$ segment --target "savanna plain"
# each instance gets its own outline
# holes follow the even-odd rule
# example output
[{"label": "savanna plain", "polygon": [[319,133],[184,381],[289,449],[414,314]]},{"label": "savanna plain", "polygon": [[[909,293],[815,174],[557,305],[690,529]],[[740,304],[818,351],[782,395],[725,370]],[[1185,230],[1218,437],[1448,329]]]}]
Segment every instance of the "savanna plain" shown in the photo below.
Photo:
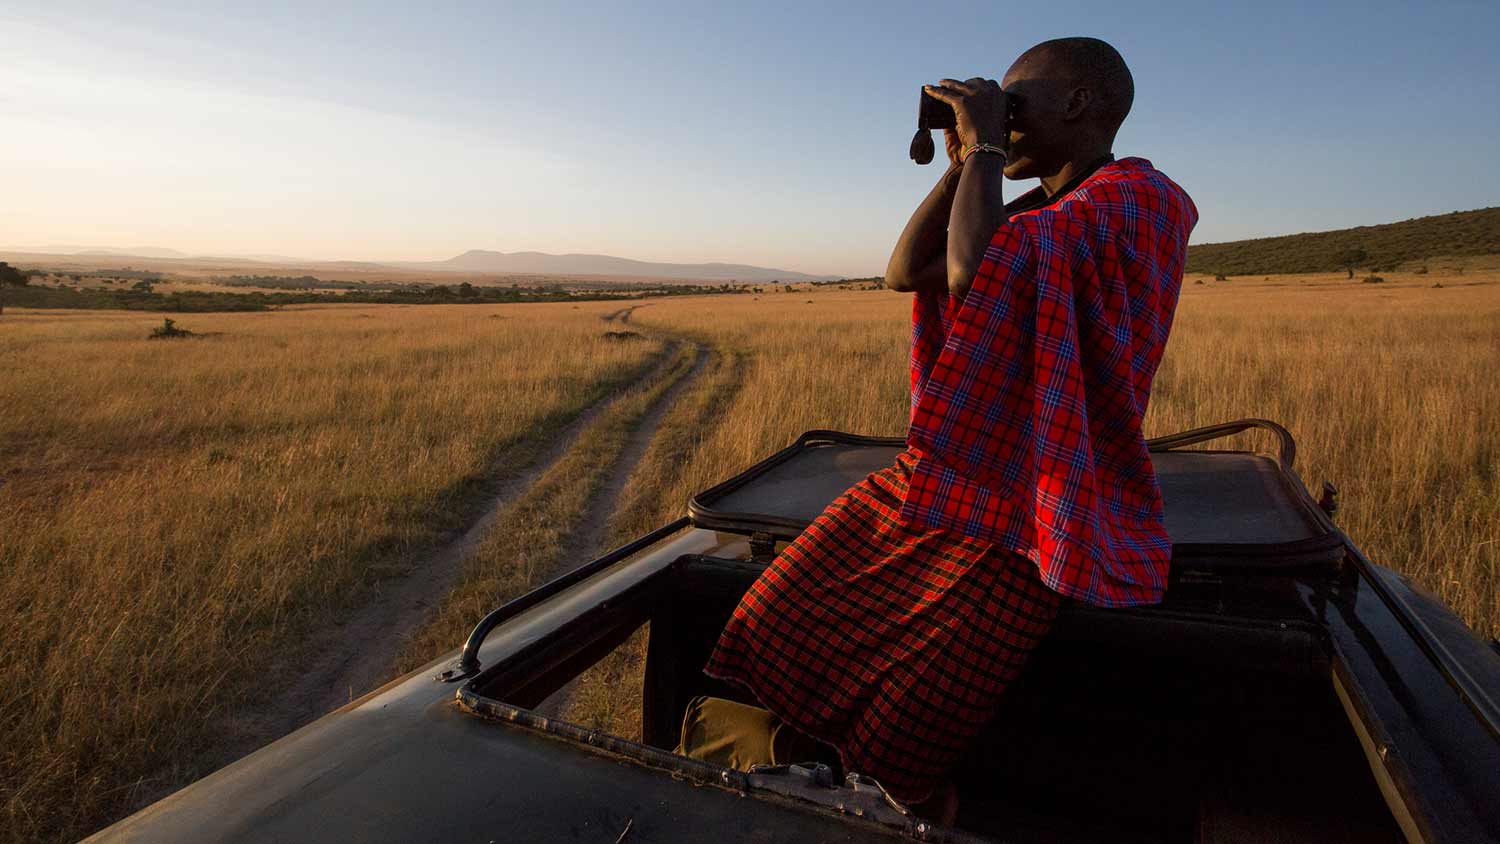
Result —
[{"label": "savanna plain", "polygon": [[[483,612],[585,560],[581,557],[679,516],[690,496],[816,427],[889,435],[905,431],[909,297],[887,291],[801,291],[574,304],[387,306],[313,305],[262,313],[184,315],[187,339],[146,340],[161,317],[124,312],[7,310],[0,320],[0,684],[0,842],[74,840],[273,737],[256,714],[282,706],[306,665],[377,597],[447,559],[452,568],[410,623],[362,628],[364,639],[339,645],[381,655],[377,682],[442,657]],[[1311,488],[1329,479],[1341,490],[1340,526],[1371,556],[1434,591],[1486,638],[1500,629],[1500,272],[1389,274],[1381,285],[1346,281],[1342,274],[1186,281],[1170,345],[1153,390],[1148,436],[1249,416],[1279,420],[1299,439],[1298,471]],[[591,670],[569,694],[567,717],[631,735],[637,715],[626,678],[639,671],[639,639]]]}]

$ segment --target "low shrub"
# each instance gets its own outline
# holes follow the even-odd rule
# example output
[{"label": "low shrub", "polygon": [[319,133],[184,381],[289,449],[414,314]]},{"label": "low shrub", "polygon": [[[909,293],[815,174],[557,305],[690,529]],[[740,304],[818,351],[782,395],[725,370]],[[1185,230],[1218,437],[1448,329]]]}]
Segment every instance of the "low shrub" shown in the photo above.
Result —
[{"label": "low shrub", "polygon": [[153,329],[148,339],[179,338],[193,336],[193,332],[177,327],[174,320],[168,318],[164,318],[164,322],[162,326]]}]

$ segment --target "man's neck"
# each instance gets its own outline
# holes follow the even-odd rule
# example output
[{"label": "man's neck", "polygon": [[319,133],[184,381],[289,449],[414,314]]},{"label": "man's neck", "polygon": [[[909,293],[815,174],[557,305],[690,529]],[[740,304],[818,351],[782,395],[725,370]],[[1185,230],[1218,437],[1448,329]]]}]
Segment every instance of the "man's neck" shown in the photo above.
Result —
[{"label": "man's neck", "polygon": [[1078,175],[1085,172],[1111,154],[1110,148],[1106,146],[1102,148],[1093,148],[1074,155],[1054,174],[1040,178],[1041,186],[1049,198],[1055,196],[1057,192],[1074,180]]}]

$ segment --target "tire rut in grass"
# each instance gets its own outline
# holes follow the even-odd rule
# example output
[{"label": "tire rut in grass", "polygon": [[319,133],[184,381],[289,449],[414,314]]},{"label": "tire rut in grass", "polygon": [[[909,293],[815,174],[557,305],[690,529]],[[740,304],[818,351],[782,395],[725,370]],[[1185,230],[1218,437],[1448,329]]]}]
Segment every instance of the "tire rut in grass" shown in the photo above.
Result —
[{"label": "tire rut in grass", "polygon": [[[719,423],[721,412],[743,388],[747,359],[742,351],[710,344],[714,349],[708,366],[692,387],[680,396],[658,426],[650,447],[628,483],[623,497],[610,516],[609,545],[616,545],[663,523],[679,512],[682,502],[704,484],[718,479],[698,477],[691,467],[702,456],[698,453]],[[648,635],[644,627],[597,663],[580,673],[556,698],[543,704],[552,717],[634,741],[641,741],[642,695]]]},{"label": "tire rut in grass", "polygon": [[397,659],[406,645],[463,575],[465,561],[473,554],[500,514],[522,497],[567,455],[588,428],[631,392],[669,373],[678,357],[680,343],[669,342],[653,364],[631,384],[580,413],[559,432],[545,448],[518,473],[502,465],[494,470],[500,478],[487,494],[475,521],[409,561],[409,573],[385,579],[371,588],[371,599],[351,614],[312,634],[300,651],[302,659],[292,684],[268,703],[230,716],[225,742],[210,754],[207,770],[213,770],[333,710],[394,676]]},{"label": "tire rut in grass", "polygon": [[590,516],[564,548],[560,561],[561,565],[551,573],[552,578],[558,576],[601,555],[609,549],[604,547],[609,536],[609,522],[620,503],[629,478],[640,463],[655,436],[662,419],[678,398],[702,373],[709,359],[709,351],[698,347],[691,369],[667,388],[636,425],[625,446],[610,466],[606,482],[591,495],[586,511]]},{"label": "tire rut in grass", "polygon": [[[699,346],[692,368],[661,395],[632,432],[627,444],[611,466],[608,479],[591,497],[587,511],[593,516],[584,527],[573,534],[552,576],[556,577],[605,553],[610,535],[611,518],[620,508],[627,484],[654,440],[663,418],[686,389],[702,375],[710,359],[710,352]],[[538,707],[538,711],[549,717],[557,717],[567,709],[576,689],[576,678],[551,696]]]},{"label": "tire rut in grass", "polygon": [[638,461],[640,448],[631,449],[632,439],[648,442],[661,410],[675,401],[680,389],[696,377],[706,356],[694,343],[681,347],[664,368],[663,376],[633,388],[582,433],[573,448],[520,498],[502,512],[465,565],[463,577],[403,655],[403,665],[414,668],[455,647],[484,613],[538,586],[558,574],[587,561],[601,542],[610,498],[617,497],[620,483],[611,479]]}]

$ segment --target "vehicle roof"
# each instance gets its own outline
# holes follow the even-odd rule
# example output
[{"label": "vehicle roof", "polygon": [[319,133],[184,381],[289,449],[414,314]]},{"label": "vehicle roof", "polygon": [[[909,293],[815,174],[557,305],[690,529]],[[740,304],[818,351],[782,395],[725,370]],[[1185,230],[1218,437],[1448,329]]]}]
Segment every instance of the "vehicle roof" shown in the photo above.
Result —
[{"label": "vehicle roof", "polygon": [[[89,839],[96,841],[217,841],[354,840],[381,842],[428,840],[616,840],[627,825],[643,840],[723,841],[896,839],[900,830],[839,816],[823,808],[707,784],[536,729],[500,722],[461,709],[454,684],[434,681],[451,653],[221,770]],[[1500,807],[1486,797],[1500,792],[1500,742],[1483,714],[1500,690],[1500,657],[1470,635],[1449,611],[1397,575],[1370,563],[1350,544],[1346,564],[1336,572],[1279,571],[1269,580],[1238,574],[1187,584],[1162,607],[1094,612],[1124,622],[1131,615],[1180,623],[1254,624],[1273,632],[1294,627],[1324,643],[1352,713],[1370,724],[1365,736],[1372,766],[1412,808],[1414,828],[1427,837],[1482,841],[1500,832]],[[746,537],[687,528],[642,552],[580,568],[581,574],[521,605],[474,647],[487,674],[570,625],[587,623],[591,615],[652,578],[671,575],[685,559],[749,557]],[[484,677],[466,677],[470,696]]]},{"label": "vehicle roof", "polygon": [[[633,840],[764,842],[807,837],[821,841],[898,840],[898,834],[871,824],[856,823],[787,802],[742,799],[734,790],[707,787],[531,730],[504,727],[460,710],[453,686],[432,680],[443,658],[348,705],[91,837],[88,841],[235,842],[343,840],[369,842],[532,840],[616,840],[629,823]],[[713,534],[696,531],[675,543],[682,550],[703,549],[713,542]],[[486,645],[486,656],[493,658],[521,643],[502,633]],[[520,628],[554,614],[557,607],[541,607],[531,617],[517,619]]]},{"label": "vehicle roof", "polygon": [[[1151,441],[1150,459],[1163,496],[1165,528],[1173,544],[1173,566],[1197,570],[1252,567],[1335,566],[1343,555],[1341,535],[1298,480],[1290,463],[1296,447],[1283,427],[1264,420],[1246,420],[1202,430],[1198,437],[1175,436]],[[688,508],[695,525],[782,540],[792,540],[838,496],[873,472],[891,465],[907,445],[905,439],[864,437],[832,431],[809,431],[791,445],[745,471],[693,497]],[[1254,429],[1265,430],[1279,439],[1282,447],[1275,456],[1241,451],[1185,449],[1226,435]]]},{"label": "vehicle roof", "polygon": [[[106,830],[91,841],[214,841],[359,840],[378,843],[423,840],[615,840],[628,822],[641,839],[729,842],[782,840],[812,836],[812,840],[897,840],[901,831],[850,819],[821,808],[716,787],[533,729],[464,712],[455,699],[456,685],[433,681],[446,657],[364,697]],[[1500,748],[1477,725],[1431,663],[1402,639],[1402,629],[1372,588],[1346,588],[1342,596],[1302,583],[1294,592],[1301,620],[1322,617],[1348,674],[1344,684],[1385,730],[1374,738],[1386,753],[1371,760],[1389,768],[1437,835],[1500,829],[1495,810],[1472,792],[1500,786]],[[703,554],[740,555],[746,548],[745,539],[691,528],[652,552],[620,563],[521,613],[494,631],[480,655],[493,668],[641,581],[670,571],[682,560]]]}]

